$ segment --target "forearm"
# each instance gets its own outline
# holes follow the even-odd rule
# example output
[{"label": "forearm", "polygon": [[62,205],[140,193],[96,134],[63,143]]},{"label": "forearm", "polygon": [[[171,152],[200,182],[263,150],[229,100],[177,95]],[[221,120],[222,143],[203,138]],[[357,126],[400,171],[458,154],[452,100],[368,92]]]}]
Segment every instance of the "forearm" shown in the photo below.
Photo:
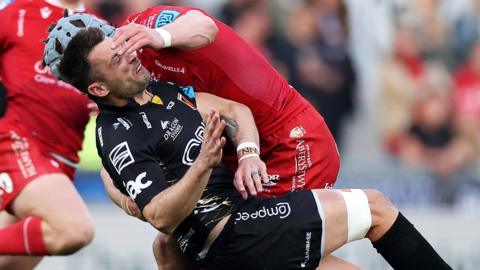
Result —
[{"label": "forearm", "polygon": [[113,181],[110,177],[107,171],[103,168],[102,167],[100,174],[102,180],[107,194],[113,203],[114,203],[118,206],[123,209],[121,203],[122,199],[125,199],[121,197],[127,197],[127,196],[123,194],[113,185]]},{"label": "forearm", "polygon": [[205,121],[209,111],[213,109],[220,113],[222,120],[226,121],[225,134],[231,140],[236,147],[240,144],[246,142],[251,142],[259,146],[259,137],[257,128],[252,113],[248,107],[240,103],[222,98],[208,93],[198,92],[200,93],[196,93],[196,98],[198,109]]},{"label": "forearm", "polygon": [[224,112],[220,112],[222,118],[226,123],[225,132],[227,136],[233,143],[236,148],[240,143],[249,142],[255,143],[259,147],[259,137],[257,128],[252,114],[248,107],[240,106],[235,106],[230,109]]},{"label": "forearm", "polygon": [[143,213],[149,223],[165,234],[171,234],[176,228],[193,210],[201,196],[207,184],[211,174],[212,169],[207,166],[198,159],[192,165],[184,176],[177,183],[166,189],[154,197],[148,205],[144,208]]},{"label": "forearm", "polygon": [[214,21],[209,17],[197,10],[188,11],[185,15],[179,17],[173,22],[162,27],[169,32],[172,38],[172,42],[171,46],[174,47],[184,49],[195,49],[203,47],[213,42],[216,36],[218,29]]}]

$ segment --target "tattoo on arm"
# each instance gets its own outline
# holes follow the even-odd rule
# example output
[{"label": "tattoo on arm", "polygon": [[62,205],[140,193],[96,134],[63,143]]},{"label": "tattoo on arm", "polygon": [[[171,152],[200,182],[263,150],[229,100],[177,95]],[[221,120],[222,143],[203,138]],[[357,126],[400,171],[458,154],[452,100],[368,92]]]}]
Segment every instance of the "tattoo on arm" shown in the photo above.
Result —
[{"label": "tattoo on arm", "polygon": [[237,121],[234,120],[234,119],[221,115],[221,119],[225,121],[226,124],[225,129],[225,133],[228,138],[232,141],[235,147],[236,147],[238,143],[237,143],[236,139],[238,132],[239,127]]}]

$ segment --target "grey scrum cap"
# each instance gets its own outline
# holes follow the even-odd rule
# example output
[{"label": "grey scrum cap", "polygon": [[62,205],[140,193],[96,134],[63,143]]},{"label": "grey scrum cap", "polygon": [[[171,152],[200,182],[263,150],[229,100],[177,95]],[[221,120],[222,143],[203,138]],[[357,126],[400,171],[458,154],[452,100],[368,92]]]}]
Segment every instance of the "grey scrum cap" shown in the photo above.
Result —
[{"label": "grey scrum cap", "polygon": [[112,26],[107,24],[105,21],[101,20],[93,15],[82,13],[77,13],[62,18],[54,25],[49,29],[49,33],[44,50],[44,61],[45,65],[49,66],[52,75],[59,79],[60,75],[58,68],[63,56],[63,54],[69,43],[81,30],[88,28],[97,28],[103,31],[107,37],[113,37],[116,29]]}]

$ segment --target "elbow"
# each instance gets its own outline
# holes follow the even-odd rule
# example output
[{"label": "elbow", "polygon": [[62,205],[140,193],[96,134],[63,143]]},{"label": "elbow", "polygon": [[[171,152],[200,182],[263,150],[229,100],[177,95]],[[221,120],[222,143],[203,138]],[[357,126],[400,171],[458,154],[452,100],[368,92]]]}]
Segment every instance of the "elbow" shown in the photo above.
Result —
[{"label": "elbow", "polygon": [[199,32],[198,31],[198,35],[204,37],[209,42],[206,44],[201,44],[204,45],[208,45],[208,44],[213,42],[215,39],[219,30],[217,25],[213,19],[199,11],[195,10],[191,10],[189,15],[193,17],[193,16],[196,17],[196,20],[192,20],[195,22],[196,28]]},{"label": "elbow", "polygon": [[211,18],[207,17],[209,22],[207,23],[206,28],[206,36],[208,37],[209,43],[212,43],[215,39],[217,35],[219,30],[218,27],[215,22]]},{"label": "elbow", "polygon": [[253,117],[252,113],[249,107],[241,103],[233,103],[232,106],[231,110],[236,112],[236,114],[243,117],[247,115],[252,115],[252,117]]},{"label": "elbow", "polygon": [[161,232],[165,234],[172,234],[176,229],[178,225],[174,220],[174,217],[168,217],[164,215],[161,214],[161,211],[158,211],[154,206],[154,205],[149,204],[143,209],[142,213],[146,220],[154,227]]}]

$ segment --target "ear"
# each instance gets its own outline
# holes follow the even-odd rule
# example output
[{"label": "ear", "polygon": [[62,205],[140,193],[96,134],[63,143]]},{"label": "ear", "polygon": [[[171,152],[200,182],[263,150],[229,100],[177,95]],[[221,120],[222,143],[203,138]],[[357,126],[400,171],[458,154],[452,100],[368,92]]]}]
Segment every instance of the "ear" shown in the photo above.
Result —
[{"label": "ear", "polygon": [[105,86],[104,84],[98,82],[94,82],[88,86],[88,93],[94,96],[99,97],[103,97],[107,96],[110,92]]}]

